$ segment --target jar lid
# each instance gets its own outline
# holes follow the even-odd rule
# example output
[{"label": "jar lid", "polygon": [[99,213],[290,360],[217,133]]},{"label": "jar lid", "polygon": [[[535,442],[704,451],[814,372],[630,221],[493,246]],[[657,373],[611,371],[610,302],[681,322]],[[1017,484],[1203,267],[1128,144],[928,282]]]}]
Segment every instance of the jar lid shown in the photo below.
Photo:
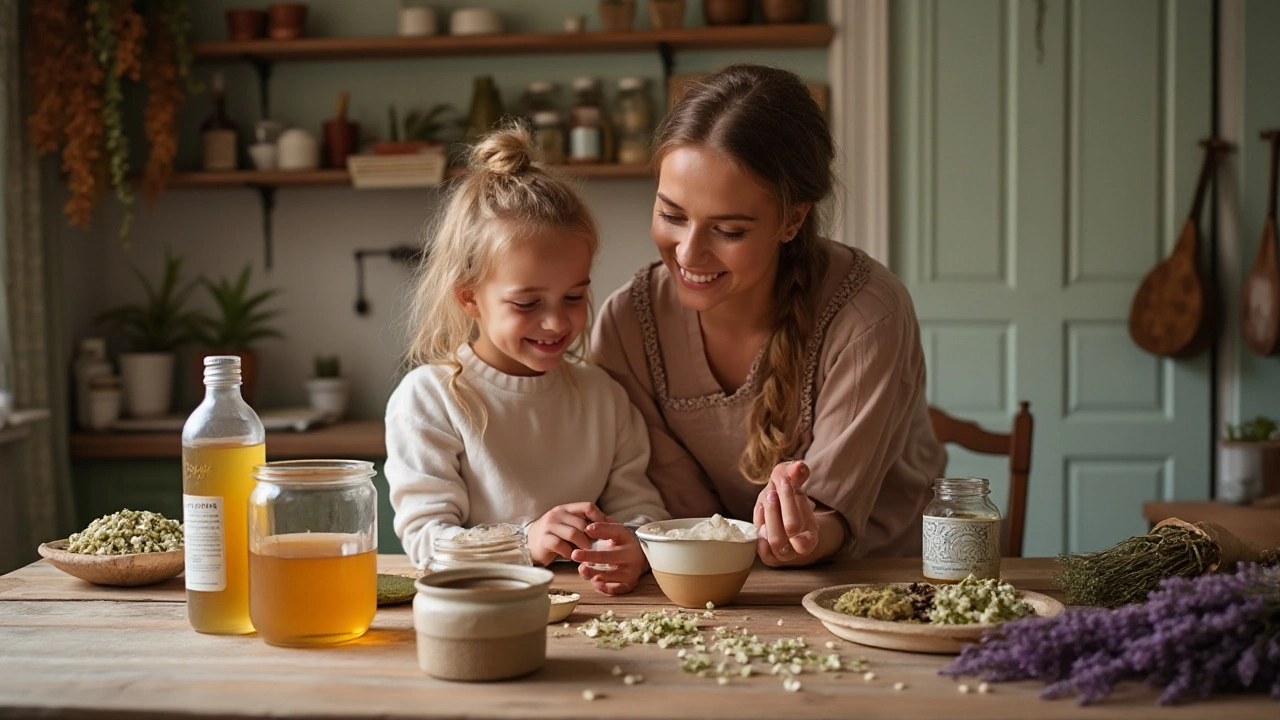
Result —
[{"label": "jar lid", "polygon": [[593,77],[577,77],[573,82],[573,86],[575,90],[585,90],[594,88],[596,82]]},{"label": "jar lid", "polygon": [[554,87],[553,83],[548,81],[534,81],[529,84],[528,89],[530,93],[548,93],[552,91]]},{"label": "jar lid", "polygon": [[275,461],[255,466],[252,475],[256,480],[273,484],[302,483],[313,485],[334,483],[338,484],[368,480],[374,476],[373,463],[369,461],[337,459],[301,459],[299,460]]},{"label": "jar lid", "polygon": [[533,122],[537,125],[541,126],[558,124],[560,121],[560,116],[558,112],[554,111],[540,111],[533,114]]},{"label": "jar lid", "polygon": [[485,548],[508,544],[515,540],[523,541],[524,535],[519,526],[509,523],[495,523],[478,525],[464,530],[454,535],[446,537],[437,537],[433,539],[433,548],[438,549]]},{"label": "jar lid", "polygon": [[618,82],[618,88],[621,90],[637,90],[643,88],[644,84],[644,79],[640,77],[623,77]]}]

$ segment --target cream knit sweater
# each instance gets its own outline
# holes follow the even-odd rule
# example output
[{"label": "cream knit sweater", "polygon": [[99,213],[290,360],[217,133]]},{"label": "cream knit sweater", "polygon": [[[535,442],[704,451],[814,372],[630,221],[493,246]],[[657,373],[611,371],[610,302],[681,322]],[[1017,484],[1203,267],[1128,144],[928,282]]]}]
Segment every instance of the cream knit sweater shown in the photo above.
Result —
[{"label": "cream knit sweater", "polygon": [[423,568],[430,559],[431,539],[438,534],[455,534],[458,528],[498,522],[529,523],[557,505],[590,500],[620,523],[645,522],[669,517],[657,491],[645,474],[649,459],[649,438],[645,423],[623,389],[598,367],[569,363],[537,377],[508,376],[481,361],[467,345],[458,352],[471,403],[482,403],[489,419],[483,433],[471,423],[446,386],[451,368],[441,365],[420,366],[407,374],[389,399],[386,414],[387,476],[396,532],[413,564]]}]

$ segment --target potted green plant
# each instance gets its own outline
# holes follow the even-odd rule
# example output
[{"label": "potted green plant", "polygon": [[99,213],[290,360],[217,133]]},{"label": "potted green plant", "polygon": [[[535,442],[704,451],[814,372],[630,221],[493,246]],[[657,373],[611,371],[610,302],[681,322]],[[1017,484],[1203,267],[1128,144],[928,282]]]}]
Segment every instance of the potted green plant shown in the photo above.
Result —
[{"label": "potted green plant", "polygon": [[1277,485],[1280,481],[1280,428],[1273,419],[1261,415],[1252,420],[1235,425],[1227,424],[1226,437],[1220,441],[1220,469],[1217,480],[1217,499],[1223,502],[1244,504],[1262,495],[1277,492]]},{"label": "potted green plant", "polygon": [[251,406],[254,402],[258,375],[258,358],[252,347],[254,342],[267,338],[283,338],[284,334],[270,325],[270,321],[279,315],[281,311],[264,309],[263,304],[279,293],[278,289],[265,289],[254,293],[250,293],[251,265],[246,265],[235,280],[221,278],[215,281],[201,280],[214,304],[216,314],[200,316],[195,330],[204,350],[197,354],[196,362],[202,376],[204,357],[211,355],[235,355],[241,357],[242,395]]},{"label": "potted green plant", "polygon": [[347,409],[349,394],[349,383],[342,375],[339,356],[317,356],[314,360],[314,377],[307,379],[306,385],[312,409],[324,413],[327,420],[336,421],[343,417]]},{"label": "potted green plant", "polygon": [[166,252],[163,276],[158,284],[153,284],[137,267],[131,268],[143,286],[145,301],[110,308],[96,316],[95,321],[108,325],[127,336],[133,349],[119,355],[125,413],[138,419],[167,415],[172,406],[174,357],[176,348],[194,339],[200,319],[199,312],[187,309],[188,300],[198,281],[184,282],[182,278],[182,258],[173,256]]}]

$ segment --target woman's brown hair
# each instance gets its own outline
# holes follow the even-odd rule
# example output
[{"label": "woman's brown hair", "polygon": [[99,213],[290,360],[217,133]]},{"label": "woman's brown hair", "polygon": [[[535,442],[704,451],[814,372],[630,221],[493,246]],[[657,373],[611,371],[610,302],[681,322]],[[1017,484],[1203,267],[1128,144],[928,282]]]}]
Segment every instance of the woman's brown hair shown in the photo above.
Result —
[{"label": "woman's brown hair", "polygon": [[795,73],[763,66],[742,64],[726,67],[695,84],[665,118],[656,136],[654,162],[659,169],[664,155],[679,147],[701,146],[720,153],[773,188],[781,218],[788,218],[790,209],[806,202],[814,205],[793,239],[782,245],[773,295],[774,315],[771,334],[766,343],[759,390],[747,419],[748,439],[738,467],[749,480],[764,484],[777,463],[793,458],[799,442],[799,421],[807,345],[814,333],[819,291],[825,275],[826,258],[822,243],[817,205],[831,193],[836,183],[831,169],[836,151],[826,119],[804,83]]}]

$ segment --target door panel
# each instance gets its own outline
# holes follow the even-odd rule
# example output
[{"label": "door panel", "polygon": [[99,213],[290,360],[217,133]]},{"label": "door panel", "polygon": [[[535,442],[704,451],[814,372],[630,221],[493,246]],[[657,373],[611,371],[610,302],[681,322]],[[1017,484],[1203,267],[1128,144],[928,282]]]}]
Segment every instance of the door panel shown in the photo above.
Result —
[{"label": "door panel", "polygon": [[[913,292],[929,364],[929,402],[991,428],[1008,429],[1019,400],[1029,400],[1036,421],[1025,553],[1034,555],[1100,549],[1145,528],[1140,507],[1144,500],[1206,497],[1209,489],[1212,439],[1208,355],[1187,362],[1156,358],[1139,350],[1127,336],[1127,314],[1132,296],[1145,273],[1171,250],[1193,192],[1200,156],[1197,140],[1211,132],[1212,6],[1210,0],[1049,0],[971,0],[959,3],[926,1],[891,5],[894,49],[892,78],[893,268]],[[949,473],[993,477],[993,496],[1003,508],[1008,463],[953,450]]]}]

